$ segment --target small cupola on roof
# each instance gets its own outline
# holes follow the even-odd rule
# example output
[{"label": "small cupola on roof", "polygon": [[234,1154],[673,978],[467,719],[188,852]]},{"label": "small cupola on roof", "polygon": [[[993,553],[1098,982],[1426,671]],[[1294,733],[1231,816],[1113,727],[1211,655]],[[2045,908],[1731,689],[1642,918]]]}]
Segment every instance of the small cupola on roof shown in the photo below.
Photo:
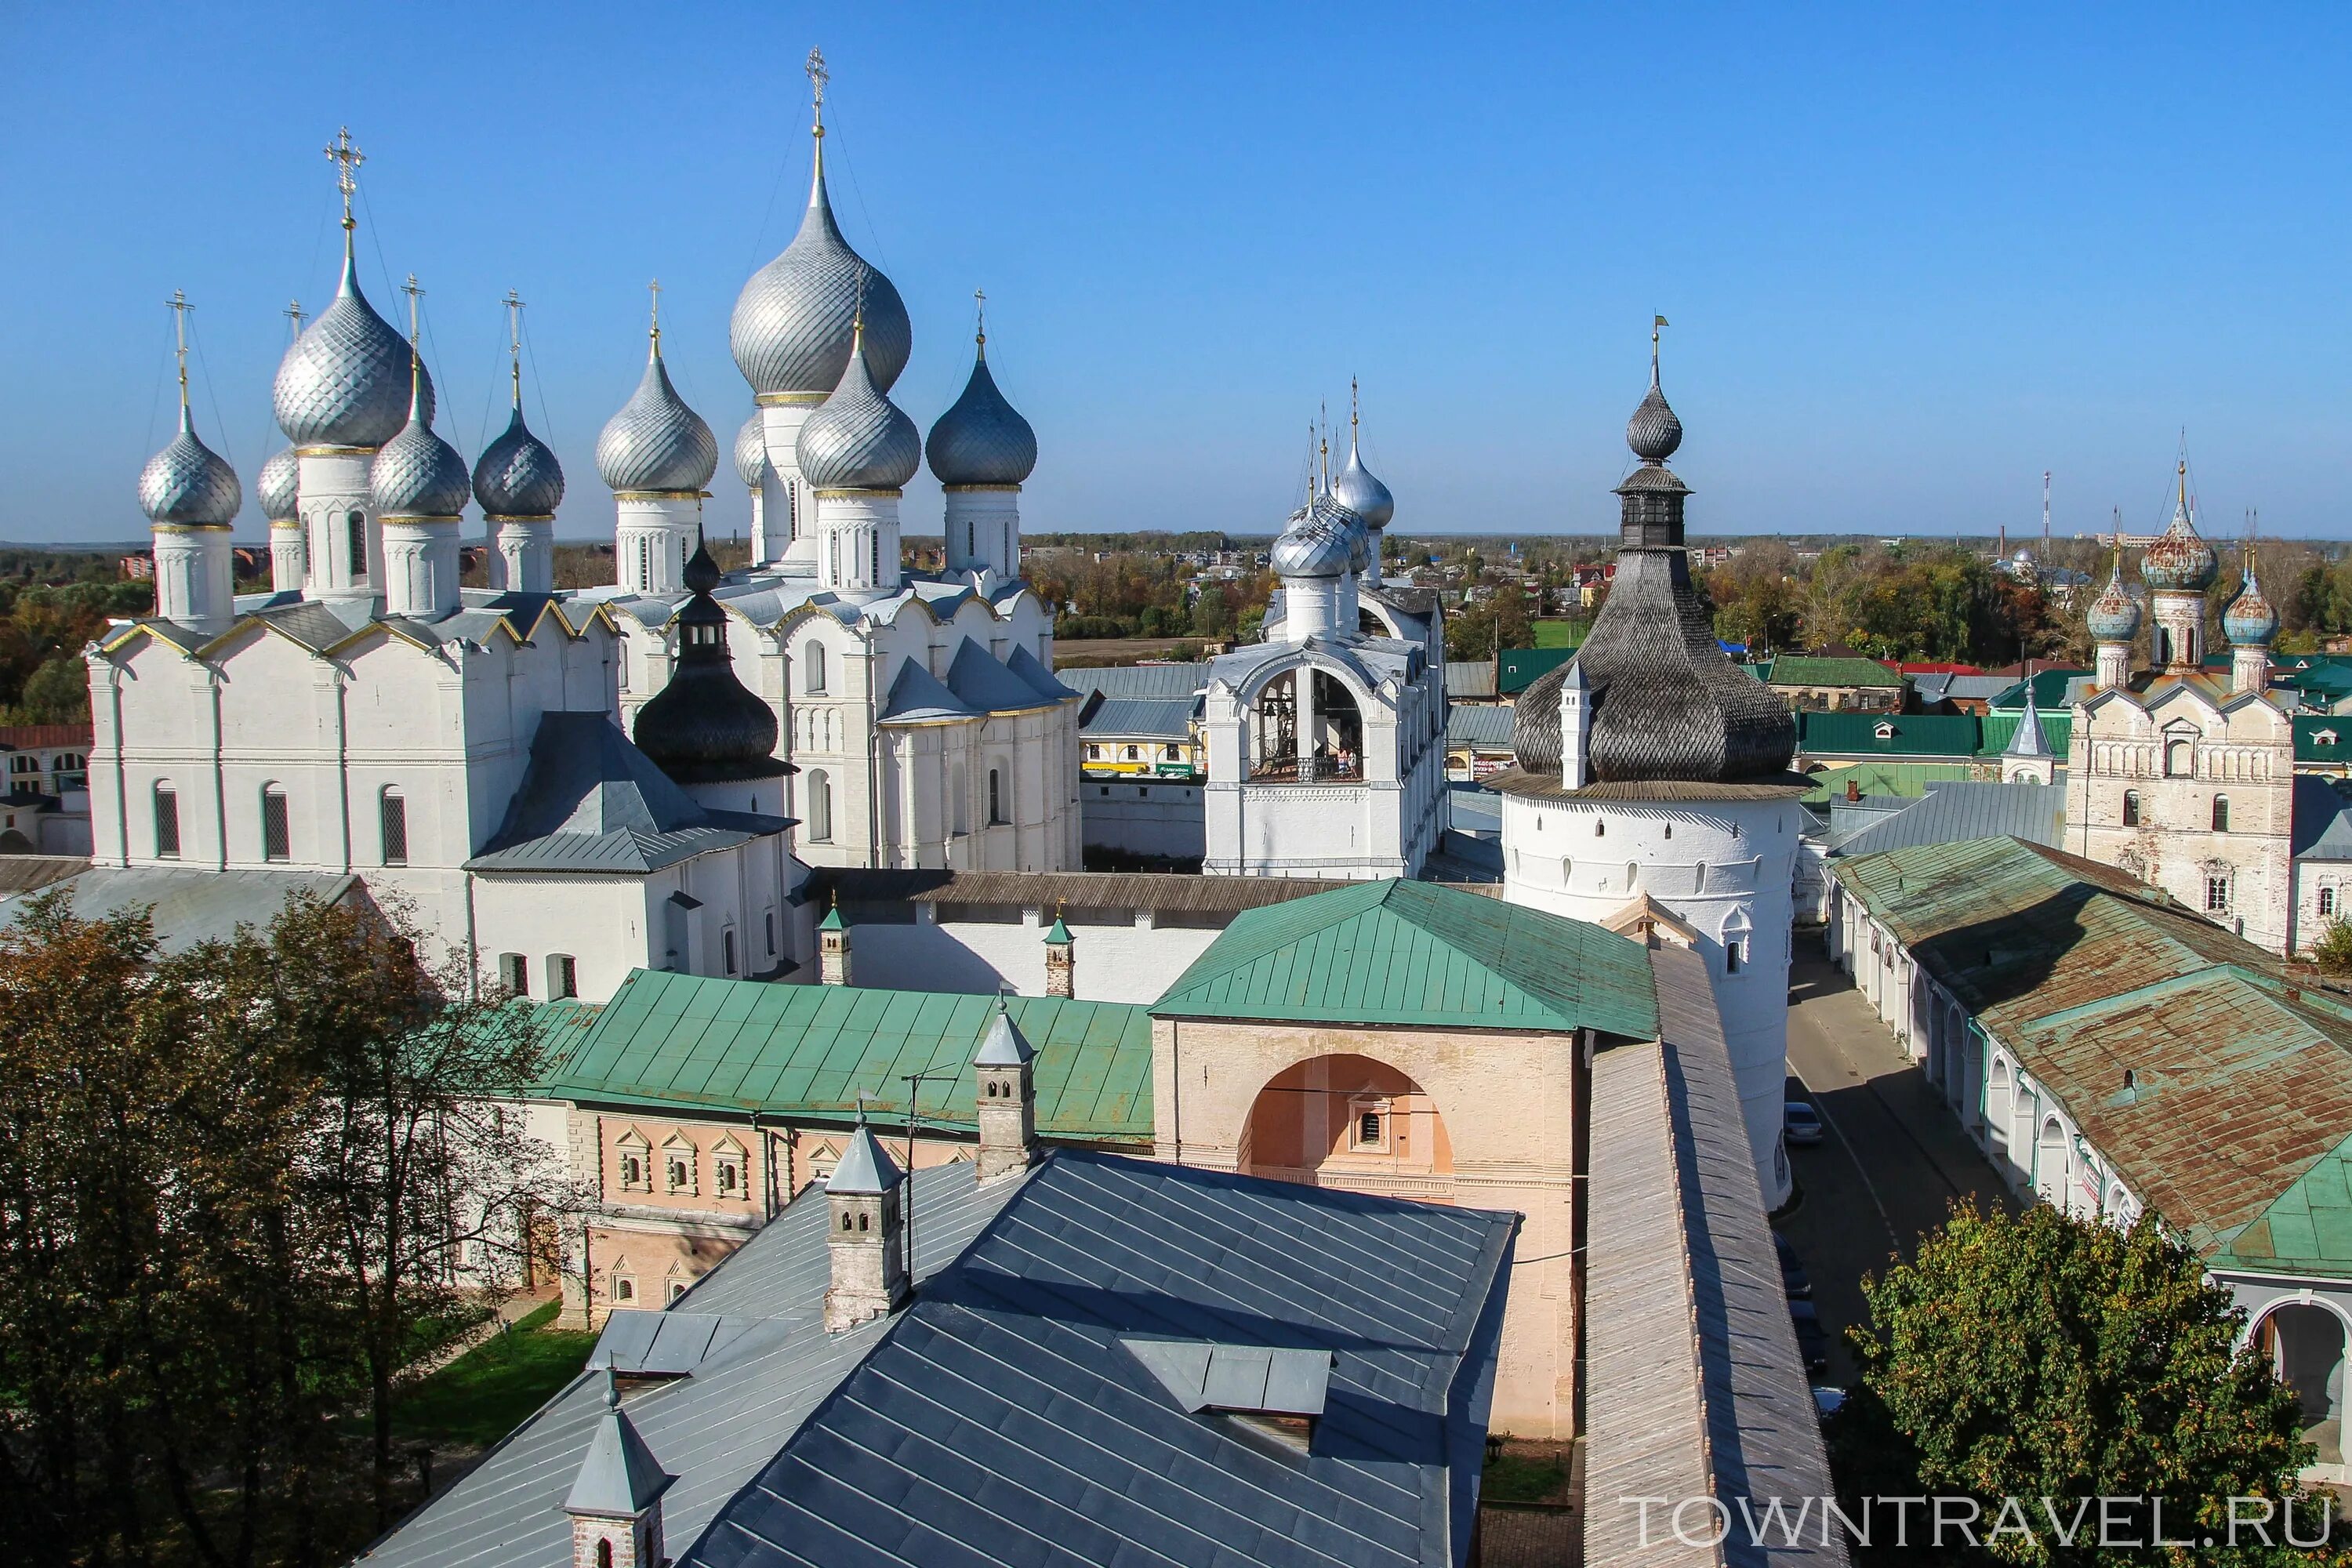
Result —
[{"label": "small cupola on roof", "polygon": [[803,475],[818,489],[897,492],[916,473],[922,460],[922,441],[914,423],[887,397],[874,376],[862,323],[853,327],[853,350],[838,386],[800,428],[797,451]]},{"label": "small cupola on roof", "polygon": [[911,353],[911,326],[902,300],[888,279],[867,264],[845,241],[835,218],[824,177],[823,104],[827,76],[821,52],[813,49],[806,63],[814,95],[813,178],[803,224],[790,246],[747,281],[733,310],[729,334],[733,358],[762,405],[821,402],[839,385],[853,356],[854,326],[862,314],[871,379],[884,392],[895,383]]},{"label": "small cupola on roof", "polygon": [[976,354],[971,373],[961,395],[932,426],[925,449],[931,473],[944,486],[1023,484],[1035,468],[1038,453],[1034,431],[1027,420],[1011,406],[997,386],[985,357],[985,329],[976,331]]},{"label": "small cupola on roof", "polygon": [[174,315],[180,408],[178,432],[142,469],[138,484],[139,502],[151,521],[156,616],[209,637],[226,631],[234,620],[234,578],[228,532],[243,501],[242,485],[229,464],[203,443],[194,432],[187,370],[186,319],[193,307],[177,289],[169,302]]},{"label": "small cupola on roof", "polygon": [[2253,544],[2250,542],[2245,545],[2242,589],[2224,612],[2222,619],[2223,631],[2232,645],[2240,647],[2266,647],[2276,637],[2280,626],[2279,611],[2263,595],[2257,582]]},{"label": "small cupola on roof", "polygon": [[773,755],[780,730],[774,711],[737,679],[727,647],[726,613],[712,595],[721,575],[707,547],[698,542],[683,573],[689,597],[677,615],[677,661],[667,684],[636,711],[633,737],[639,750],[680,784],[781,777],[791,769]]},{"label": "small cupola on roof", "polygon": [[460,517],[471,489],[470,477],[460,455],[431,429],[431,408],[424,392],[425,381],[421,361],[412,361],[412,392],[407,422],[376,454],[370,467],[371,495],[378,512],[385,518],[415,517],[445,519]]},{"label": "small cupola on roof", "polygon": [[1514,750],[1519,767],[1533,773],[1575,772],[1563,762],[1563,689],[1571,669],[1589,689],[1590,721],[1583,775],[1597,783],[1675,782],[1718,784],[1784,775],[1795,747],[1794,721],[1779,696],[1730,662],[1690,581],[1684,531],[1687,488],[1664,463],[1681,445],[1682,428],[1661,391],[1658,353],[1660,317],[1653,327],[1653,381],[1628,426],[1627,441],[1641,465],[1616,490],[1622,500],[1621,549],[1612,589],[1575,660],[1545,674],[1523,691],[1515,707]]},{"label": "small cupola on roof", "polygon": [[648,359],[638,389],[601,432],[594,453],[599,474],[608,487],[619,494],[699,495],[712,477],[719,458],[716,439],[707,423],[679,397],[667,373],[660,348],[658,320],[651,329]]},{"label": "small cupola on roof", "polygon": [[1328,508],[1318,510],[1312,501],[1294,511],[1269,552],[1269,566],[1279,577],[1313,580],[1338,578],[1350,570],[1356,546],[1350,533],[1335,511]]},{"label": "small cupola on roof", "polygon": [[861,1101],[857,1123],[827,1185],[831,1281],[824,1301],[826,1329],[838,1332],[890,1311],[905,1298],[908,1286],[903,1245],[902,1174],[866,1124]]},{"label": "small cupola on roof", "polygon": [[677,1478],[664,1470],[623,1406],[616,1375],[607,1367],[604,1405],[588,1449],[562,1505],[572,1522],[572,1563],[607,1568],[659,1568],[666,1561],[661,1500]]},{"label": "small cupola on roof", "polygon": [[[328,154],[337,161],[343,202],[344,256],[336,296],[331,306],[301,332],[282,360],[273,385],[274,413],[283,433],[297,447],[378,447],[394,437],[405,425],[411,401],[411,345],[366,300],[357,276],[352,197],[356,188],[352,171],[363,160],[345,131]],[[428,375],[422,383],[422,406],[428,425],[434,413],[434,389]]]},{"label": "small cupola on roof", "polygon": [[257,495],[267,520],[275,522],[296,519],[299,515],[299,465],[297,449],[289,446],[279,450],[265,462],[257,478]]},{"label": "small cupola on roof", "polygon": [[512,376],[510,419],[506,430],[485,448],[478,459],[472,476],[472,489],[487,518],[552,518],[562,499],[566,484],[561,465],[552,450],[529,429],[522,410],[519,357]]},{"label": "small cupola on roof", "polygon": [[194,431],[191,413],[184,399],[177,432],[170,442],[149,459],[141,471],[138,485],[139,504],[152,523],[163,526],[223,528],[231,526],[244,501],[241,483],[231,466],[202,442]]}]

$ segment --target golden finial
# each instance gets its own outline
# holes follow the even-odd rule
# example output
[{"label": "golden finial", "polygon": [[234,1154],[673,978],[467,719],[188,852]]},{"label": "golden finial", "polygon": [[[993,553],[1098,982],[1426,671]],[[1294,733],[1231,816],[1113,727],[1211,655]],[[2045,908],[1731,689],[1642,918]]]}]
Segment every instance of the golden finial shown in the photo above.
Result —
[{"label": "golden finial", "polygon": [[524,304],[516,289],[510,289],[502,301],[509,318],[510,353],[510,368],[513,406],[519,411],[520,406],[520,316]]},{"label": "golden finial", "polygon": [[829,75],[821,48],[812,47],[803,68],[813,84],[814,115],[813,134],[820,142],[825,133],[822,117],[823,105]]},{"label": "golden finial", "polygon": [[335,140],[322,151],[338,167],[337,184],[341,196],[343,211],[341,222],[347,237],[347,250],[351,245],[350,235],[355,227],[352,200],[356,191],[355,171],[365,160],[364,155],[352,141],[347,126],[339,128]]},{"label": "golden finial", "polygon": [[1352,452],[1357,443],[1360,423],[1360,396],[1358,378],[1351,374],[1350,383],[1350,437]]},{"label": "golden finial", "polygon": [[980,357],[984,359],[984,350],[986,340],[984,315],[985,297],[984,290],[976,288],[973,296],[975,300],[976,342]]},{"label": "golden finial", "polygon": [[1329,455],[1328,404],[1320,405],[1322,432],[1318,438],[1318,447],[1320,459],[1322,486],[1327,494],[1329,489]]},{"label": "golden finial", "polygon": [[165,302],[174,314],[178,388],[184,428],[187,424],[190,408],[189,385],[187,372],[187,346],[185,328],[187,312],[194,308],[186,300],[183,290],[175,289],[173,295]]}]

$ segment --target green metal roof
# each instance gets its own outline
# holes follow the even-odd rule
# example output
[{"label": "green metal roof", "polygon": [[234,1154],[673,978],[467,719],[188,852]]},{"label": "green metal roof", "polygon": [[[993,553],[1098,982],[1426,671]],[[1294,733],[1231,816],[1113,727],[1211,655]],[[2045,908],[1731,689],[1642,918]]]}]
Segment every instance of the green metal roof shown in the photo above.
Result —
[{"label": "green metal roof", "polygon": [[1810,688],[1900,688],[1908,678],[1883,664],[1868,658],[1803,655],[1786,655],[1772,660],[1768,679],[1771,685]]},{"label": "green metal roof", "polygon": [[[600,1011],[586,1036],[540,1087],[545,1097],[681,1112],[695,1110],[854,1120],[862,1089],[871,1121],[905,1124],[908,1073],[940,1072],[950,1076],[922,1084],[919,1111],[926,1124],[969,1129],[974,1125],[975,1081],[970,1067],[995,1014],[995,996],[749,982],[636,970]],[[1142,1141],[1152,1137],[1150,1017],[1145,1008],[1125,1004],[1014,996],[1006,999],[1012,1018],[1034,1047],[1038,1128],[1051,1137]]]},{"label": "green metal roof", "polygon": [[2352,716],[2297,715],[2292,719],[2295,763],[2302,763],[2352,765]]},{"label": "green metal roof", "polygon": [[1659,1026],[1652,975],[1644,945],[1591,924],[1433,884],[1388,879],[1364,882],[1240,914],[1150,1009],[1155,1016],[1551,1030],[1588,1027],[1629,1037],[1654,1038]]},{"label": "green metal roof", "polygon": [[[1979,719],[1980,737],[1979,755],[1990,758],[2001,755],[2023,719],[2022,708],[2013,712],[1989,712]],[[2062,763],[2067,756],[2071,736],[2072,716],[2071,710],[2041,708],[2039,712],[2042,731],[2054,757]]]},{"label": "green metal roof", "polygon": [[[2054,713],[2062,714],[2067,712],[2066,689],[2071,680],[2093,675],[2094,671],[2082,668],[2053,668],[2036,672],[2032,678],[2036,704],[2046,721]],[[1988,707],[1995,712],[2021,712],[2025,703],[2025,682],[2021,679],[1990,699]],[[2228,662],[2225,658],[2222,663],[2225,669]]]},{"label": "green metal roof", "polygon": [[1496,688],[1499,695],[1516,695],[1541,676],[1574,658],[1574,648],[1536,648],[1532,649],[1504,649],[1498,654]]},{"label": "green metal roof", "polygon": [[[1973,715],[1931,715],[1801,710],[1796,713],[1800,752],[1810,754],[1861,755],[1876,754],[1965,760],[1978,755],[1981,742],[1981,728]],[[1886,725],[1890,733],[1881,738],[1877,731]]]},{"label": "green metal roof", "polygon": [[1861,795],[1924,798],[1928,781],[1973,780],[1982,776],[1976,764],[1965,763],[1880,763],[1871,762],[1836,767],[1808,775],[1810,786],[1801,802],[1815,807],[1844,795],[1849,781],[1858,785]]},{"label": "green metal roof", "polygon": [[2348,1138],[2322,1158],[2257,1218],[2208,1261],[2214,1267],[2303,1273],[2340,1274],[2352,1272],[2352,1138]]}]

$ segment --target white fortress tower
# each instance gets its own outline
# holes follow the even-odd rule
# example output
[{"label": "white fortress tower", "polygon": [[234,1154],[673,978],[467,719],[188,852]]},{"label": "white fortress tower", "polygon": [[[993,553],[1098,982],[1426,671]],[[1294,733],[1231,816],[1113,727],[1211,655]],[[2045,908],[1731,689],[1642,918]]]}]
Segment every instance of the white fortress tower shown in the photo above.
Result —
[{"label": "white fortress tower", "polygon": [[1621,487],[1621,550],[1613,589],[1576,659],[1537,680],[1517,701],[1514,769],[1489,782],[1501,793],[1507,899],[1695,951],[1706,958],[1741,1094],[1748,1132],[1768,1205],[1780,1205],[1792,1190],[1781,1135],[1793,877],[1802,781],[1789,772],[1795,725],[1779,698],[1725,657],[1690,584],[1685,541],[1685,485],[1665,467],[1683,432],[1659,385],[1654,331],[1652,386],[1629,425],[1628,443],[1642,463]]}]

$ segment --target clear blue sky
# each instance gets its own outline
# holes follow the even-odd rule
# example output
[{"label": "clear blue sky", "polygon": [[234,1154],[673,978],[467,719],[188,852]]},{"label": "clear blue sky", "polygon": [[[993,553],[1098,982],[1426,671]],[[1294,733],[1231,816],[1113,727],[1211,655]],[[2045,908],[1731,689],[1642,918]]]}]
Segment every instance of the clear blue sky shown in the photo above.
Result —
[{"label": "clear blue sky", "polygon": [[[2055,469],[2058,529],[2158,525],[2183,426],[2210,530],[2233,534],[2248,505],[2272,533],[2352,535],[2347,46],[2352,13],[2335,6],[1683,7],[604,5],[0,6],[0,538],[135,537],[135,470],[168,431],[169,291],[197,301],[199,427],[247,479],[279,442],[268,405],[289,297],[323,306],[337,257],[331,171],[319,149],[346,121],[363,148],[362,280],[389,315],[400,275],[420,275],[446,434],[470,458],[503,419],[503,290],[528,299],[530,415],[565,461],[564,536],[608,535],[613,513],[589,454],[640,372],[646,279],[660,276],[676,379],[727,445],[751,402],[726,349],[727,315],[743,279],[790,239],[805,195],[806,49],[821,43],[833,68],[828,151],[844,228],[907,298],[917,342],[896,399],[927,429],[967,374],[971,289],[988,289],[992,364],[1041,438],[1029,528],[1274,528],[1293,501],[1308,420],[1363,377],[1368,455],[1398,494],[1397,530],[1589,531],[1612,526],[1623,421],[1643,390],[1651,312],[1667,314],[1666,386],[1689,431],[1681,457],[1696,531],[1942,532],[2037,526],[2041,471]],[[723,460],[709,515],[719,531],[742,527],[749,503]],[[908,531],[936,528],[936,489],[908,491]]]}]

